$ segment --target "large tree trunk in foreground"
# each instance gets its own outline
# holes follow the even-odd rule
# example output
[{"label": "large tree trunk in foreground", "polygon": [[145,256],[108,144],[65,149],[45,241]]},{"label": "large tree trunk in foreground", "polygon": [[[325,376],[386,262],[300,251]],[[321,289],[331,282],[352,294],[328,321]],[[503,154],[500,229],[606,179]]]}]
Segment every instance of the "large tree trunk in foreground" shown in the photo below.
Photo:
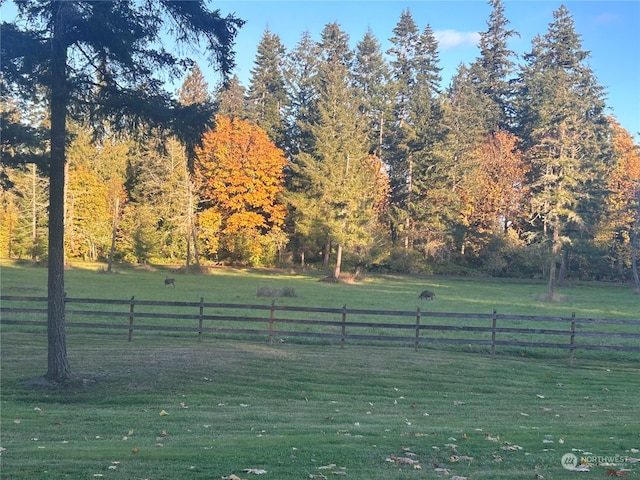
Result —
[{"label": "large tree trunk in foreground", "polygon": [[64,192],[67,94],[66,79],[66,70],[67,50],[64,39],[65,17],[64,11],[66,7],[65,2],[58,2],[54,8],[58,11],[53,14],[53,32],[50,94],[51,122],[50,196],[49,217],[48,271],[48,370],[45,377],[49,382],[60,383],[70,379],[71,375],[66,346],[65,323],[64,251]]}]

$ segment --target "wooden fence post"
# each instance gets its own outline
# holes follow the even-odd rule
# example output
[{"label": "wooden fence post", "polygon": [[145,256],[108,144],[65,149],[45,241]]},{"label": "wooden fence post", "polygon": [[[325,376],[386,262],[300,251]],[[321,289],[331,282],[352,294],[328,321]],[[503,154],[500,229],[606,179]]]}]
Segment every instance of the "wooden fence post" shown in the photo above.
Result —
[{"label": "wooden fence post", "polygon": [[421,314],[420,307],[417,308],[416,323],[415,336],[414,351],[418,351],[419,344],[420,328],[420,322]]},{"label": "wooden fence post", "polygon": [[128,342],[132,341],[133,330],[134,320],[134,314],[135,296],[132,296],[130,300],[130,310],[129,321]]},{"label": "wooden fence post", "polygon": [[344,348],[346,332],[346,318],[347,314],[346,309],[346,303],[343,307],[342,317],[341,336],[341,349],[343,349]]},{"label": "wooden fence post", "polygon": [[269,332],[269,345],[273,345],[274,324],[275,300],[272,300],[270,311]]},{"label": "wooden fence post", "polygon": [[203,306],[204,301],[204,297],[201,297],[199,308],[199,322],[198,341],[200,342],[202,341],[203,325],[203,314],[204,304]]},{"label": "wooden fence post", "polygon": [[497,313],[496,309],[493,310],[492,325],[491,346],[491,358],[495,360],[496,346],[496,331],[497,317]]},{"label": "wooden fence post", "polygon": [[575,321],[576,315],[574,311],[572,314],[571,326],[570,343],[570,348],[569,353],[570,351],[569,362],[569,367],[573,367],[575,355],[574,353],[575,339],[576,319]]}]

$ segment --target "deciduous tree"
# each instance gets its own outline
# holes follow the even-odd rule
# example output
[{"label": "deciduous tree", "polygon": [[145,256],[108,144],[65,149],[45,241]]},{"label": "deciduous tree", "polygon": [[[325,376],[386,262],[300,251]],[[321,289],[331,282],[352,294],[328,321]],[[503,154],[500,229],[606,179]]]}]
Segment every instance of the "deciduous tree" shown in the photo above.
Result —
[{"label": "deciduous tree", "polygon": [[[246,120],[234,119],[218,115],[216,122],[216,129],[204,135],[202,148],[198,149],[198,160],[196,174],[200,195],[206,209],[206,223],[210,227],[216,224],[214,220],[219,214],[220,228],[220,243],[233,260],[256,264],[274,259],[265,259],[268,243],[280,235],[287,210],[281,200],[284,183],[284,169],[287,163],[284,153],[270,141],[265,131]],[[211,249],[212,241],[208,240]]]}]

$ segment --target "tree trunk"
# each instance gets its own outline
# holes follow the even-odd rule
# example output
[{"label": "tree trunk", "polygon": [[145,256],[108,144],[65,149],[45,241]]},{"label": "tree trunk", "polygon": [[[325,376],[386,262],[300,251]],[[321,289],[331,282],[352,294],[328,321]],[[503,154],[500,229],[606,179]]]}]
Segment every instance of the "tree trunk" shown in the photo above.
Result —
[{"label": "tree trunk", "polygon": [[50,188],[48,262],[48,370],[45,377],[48,381],[57,383],[64,382],[72,377],[66,349],[65,320],[64,253],[64,196],[65,174],[66,111],[67,101],[66,71],[67,49],[64,39],[65,18],[64,11],[68,6],[64,2],[54,2],[53,27],[50,97],[51,127]]},{"label": "tree trunk", "polygon": [[548,297],[549,301],[552,301],[554,297],[554,292],[556,284],[556,267],[557,259],[560,247],[559,234],[559,226],[556,220],[553,227],[553,234],[552,251],[550,267],[549,272],[548,293]]},{"label": "tree trunk", "polygon": [[329,264],[329,260],[330,254],[331,242],[329,238],[328,237],[324,248],[323,269],[327,271]]},{"label": "tree trunk", "polygon": [[566,286],[566,274],[568,262],[568,251],[566,247],[562,251],[560,267],[558,273],[557,286],[562,287]]},{"label": "tree trunk", "polygon": [[111,273],[114,259],[115,246],[117,234],[117,230],[119,215],[119,209],[120,199],[118,195],[116,195],[114,209],[112,227],[111,243],[109,252],[107,272]]},{"label": "tree trunk", "polygon": [[336,264],[334,272],[334,278],[338,280],[341,272],[342,246],[340,243],[337,247],[337,253]]},{"label": "tree trunk", "polygon": [[37,261],[37,214],[36,191],[36,184],[37,180],[36,165],[35,163],[31,164],[32,170],[32,201],[31,205],[32,209],[32,228],[31,237],[32,259],[34,263]]}]

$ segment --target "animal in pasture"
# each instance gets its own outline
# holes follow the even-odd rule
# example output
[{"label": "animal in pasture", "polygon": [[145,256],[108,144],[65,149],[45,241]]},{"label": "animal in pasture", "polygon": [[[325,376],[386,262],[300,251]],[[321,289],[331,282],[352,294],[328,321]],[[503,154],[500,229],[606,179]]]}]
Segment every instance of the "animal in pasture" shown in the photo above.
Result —
[{"label": "animal in pasture", "polygon": [[172,285],[175,289],[176,283],[176,282],[175,278],[172,278],[166,277],[164,281],[164,283],[165,287],[169,285]]},{"label": "animal in pasture", "polygon": [[435,293],[428,290],[425,290],[420,294],[418,298],[422,300],[425,299],[429,300],[433,300],[435,297]]}]

